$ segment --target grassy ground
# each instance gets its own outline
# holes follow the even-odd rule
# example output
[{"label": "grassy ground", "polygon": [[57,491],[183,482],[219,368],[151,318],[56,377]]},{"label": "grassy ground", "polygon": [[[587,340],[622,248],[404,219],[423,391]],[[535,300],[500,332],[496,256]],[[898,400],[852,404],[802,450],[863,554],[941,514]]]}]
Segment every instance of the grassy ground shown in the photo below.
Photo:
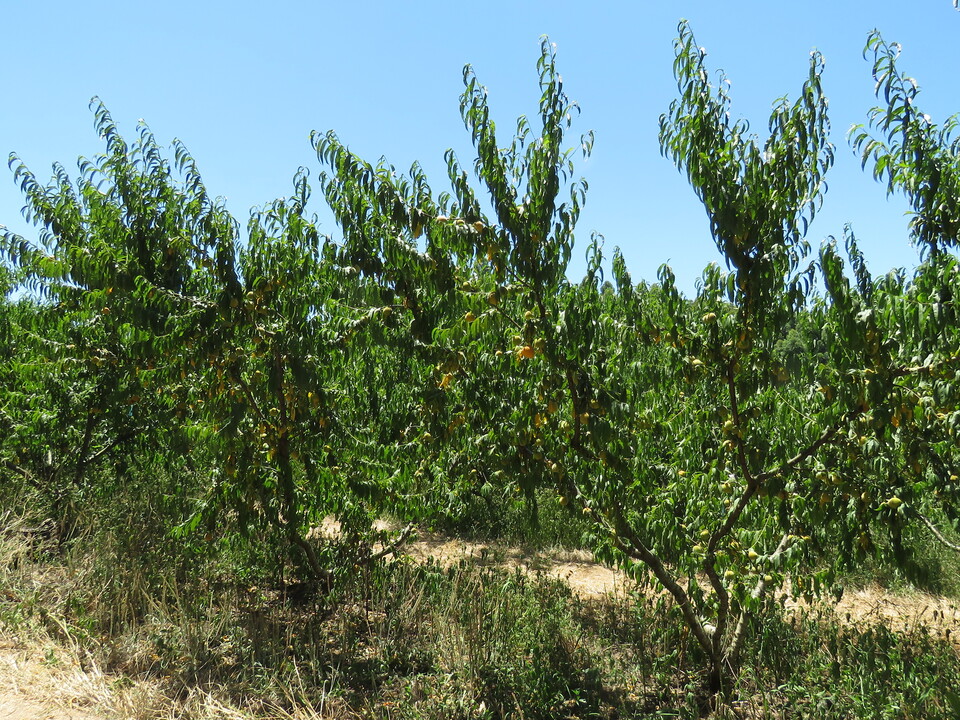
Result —
[{"label": "grassy ground", "polygon": [[[623,593],[598,598],[576,593],[558,579],[464,561],[446,566],[410,559],[344,571],[331,592],[315,593],[267,572],[246,574],[241,581],[221,557],[199,555],[190,569],[139,549],[110,547],[107,537],[91,538],[61,551],[8,517],[0,546],[0,621],[8,649],[51,669],[74,666],[93,683],[93,702],[107,717],[250,718],[614,718],[695,717],[703,709],[698,696],[703,661],[669,601],[658,596]],[[834,718],[956,718],[952,683],[960,676],[960,655],[952,639],[931,633],[919,623],[895,629],[866,617],[851,623],[824,608],[785,610],[773,605],[751,630],[739,684],[713,712],[713,717]]]}]

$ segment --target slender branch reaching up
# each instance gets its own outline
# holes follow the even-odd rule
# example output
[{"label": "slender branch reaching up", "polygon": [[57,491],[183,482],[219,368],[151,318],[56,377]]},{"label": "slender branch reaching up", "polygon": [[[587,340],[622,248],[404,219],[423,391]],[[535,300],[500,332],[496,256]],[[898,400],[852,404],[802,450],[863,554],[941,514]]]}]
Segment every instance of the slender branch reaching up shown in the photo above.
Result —
[{"label": "slender branch reaching up", "polygon": [[[727,661],[735,665],[743,645],[748,614],[742,611],[737,625],[731,637],[729,646],[724,656]],[[788,549],[790,542],[791,534],[784,534],[775,550],[770,556],[770,561],[775,561]],[[751,593],[751,597],[755,599],[760,598],[766,590],[767,582],[762,575]]]},{"label": "slender branch reaching up", "polygon": [[33,475],[27,470],[10,461],[4,461],[2,466],[26,479],[31,482],[33,479]]}]

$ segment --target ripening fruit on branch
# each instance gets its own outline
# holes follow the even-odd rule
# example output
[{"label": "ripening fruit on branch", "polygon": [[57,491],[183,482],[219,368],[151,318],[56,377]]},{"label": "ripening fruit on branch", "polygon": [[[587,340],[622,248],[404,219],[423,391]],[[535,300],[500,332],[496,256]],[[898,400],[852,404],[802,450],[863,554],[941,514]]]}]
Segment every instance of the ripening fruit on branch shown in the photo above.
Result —
[{"label": "ripening fruit on branch", "polygon": [[740,437],[741,434],[735,423],[732,419],[727,419],[724,423],[722,427],[722,431],[725,436],[733,436]]},{"label": "ripening fruit on branch", "polygon": [[898,497],[894,496],[888,499],[886,503],[887,507],[893,510],[897,510],[902,504],[902,500]]},{"label": "ripening fruit on branch", "polygon": [[717,316],[714,312],[710,312],[703,315],[702,320],[704,324],[713,324],[717,321]]},{"label": "ripening fruit on branch", "polygon": [[465,322],[470,323],[474,322],[476,319],[475,313],[471,312],[467,312],[464,316],[464,318]]},{"label": "ripening fruit on branch", "polygon": [[532,346],[526,345],[520,348],[517,352],[517,356],[518,360],[527,359],[531,359],[535,356],[535,352]]}]

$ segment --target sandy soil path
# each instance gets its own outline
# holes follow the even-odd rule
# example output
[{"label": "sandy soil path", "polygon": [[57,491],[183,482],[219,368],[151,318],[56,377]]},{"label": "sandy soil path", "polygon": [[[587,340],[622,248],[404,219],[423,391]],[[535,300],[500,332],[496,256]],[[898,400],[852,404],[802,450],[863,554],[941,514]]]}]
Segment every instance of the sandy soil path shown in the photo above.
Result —
[{"label": "sandy soil path", "polygon": [[[632,581],[619,571],[596,563],[588,551],[535,551],[489,543],[470,542],[426,534],[404,548],[403,553],[422,562],[431,557],[446,566],[466,559],[481,565],[492,565],[534,573],[541,573],[567,582],[573,590],[583,597],[599,597],[615,592],[622,593],[633,586]],[[960,602],[918,591],[895,593],[876,585],[847,591],[837,605],[824,601],[820,607],[833,611],[841,622],[864,626],[881,624],[902,633],[924,628],[932,634],[951,641],[960,646]],[[802,609],[806,604],[788,599],[785,603],[788,609]]]},{"label": "sandy soil path", "polygon": [[56,707],[52,708],[48,705],[37,703],[17,695],[4,696],[0,694],[0,717],[4,720],[93,720],[97,717],[84,712],[68,708]]},{"label": "sandy soil path", "polygon": [[28,650],[14,639],[0,640],[0,720],[102,720],[102,716],[93,713],[91,708],[97,703],[97,695],[103,692],[103,676],[95,672],[84,671],[68,652],[62,651],[47,655],[38,647]]}]

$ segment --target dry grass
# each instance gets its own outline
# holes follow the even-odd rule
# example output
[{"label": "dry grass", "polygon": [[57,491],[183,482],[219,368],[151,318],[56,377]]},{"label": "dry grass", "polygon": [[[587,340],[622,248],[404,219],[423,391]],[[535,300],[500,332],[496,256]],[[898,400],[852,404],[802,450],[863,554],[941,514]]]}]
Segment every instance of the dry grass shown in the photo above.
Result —
[{"label": "dry grass", "polygon": [[22,520],[7,512],[0,517],[0,617],[0,717],[4,720],[243,720],[310,720],[329,717],[344,717],[340,707],[330,705],[329,712],[317,713],[298,700],[304,693],[301,687],[280,688],[284,707],[254,701],[248,709],[224,700],[226,693],[218,693],[216,688],[174,687],[169,678],[133,673],[113,673],[104,671],[95,658],[96,643],[81,628],[72,627],[58,614],[77,581],[75,570],[54,562],[35,560],[43,542]]},{"label": "dry grass", "polygon": [[104,710],[111,705],[115,692],[109,679],[95,666],[81,662],[76,649],[63,646],[39,632],[18,635],[6,634],[0,636],[0,697],[5,705],[18,708],[24,718],[45,717],[54,711],[64,713],[77,720],[84,720],[104,717]]},{"label": "dry grass", "polygon": [[[538,574],[565,582],[575,593],[584,598],[599,598],[611,595],[622,595],[636,589],[636,584],[619,570],[597,563],[590,552],[582,550],[520,548],[497,542],[473,542],[430,533],[421,533],[416,539],[403,547],[401,553],[418,562],[435,561],[446,568],[465,560],[480,567],[496,567],[513,572],[518,569],[530,575]],[[909,632],[925,627],[932,635],[960,644],[960,601],[913,589],[894,591],[873,583],[847,592],[838,603],[831,603],[826,599],[816,601],[811,605],[789,598],[789,584],[784,590],[787,596],[781,601],[790,610],[832,610],[842,624],[858,626],[882,625],[898,632]],[[339,535],[339,524],[331,515],[314,531],[319,537],[334,538]],[[396,531],[399,524],[380,520],[375,526],[377,530]]]},{"label": "dry grass", "polygon": [[251,720],[313,720],[344,717],[342,706],[332,702],[316,711],[297,701],[300,688],[285,688],[286,708],[255,703],[254,709],[240,708],[219,698],[215,692],[182,687],[179,693],[158,679],[140,679],[106,673],[76,647],[66,646],[38,632],[17,635],[0,632],[0,717],[9,720]]},{"label": "dry grass", "polygon": [[[505,627],[490,629],[484,619],[503,610],[500,605],[470,609],[483,594],[483,573],[508,570],[497,582],[518,573],[566,581],[582,604],[577,622],[586,623],[596,613],[603,638],[581,637],[569,648],[571,657],[587,652],[610,690],[622,696],[625,707],[680,705],[682,684],[663,684],[657,658],[668,660],[678,638],[642,625],[639,636],[608,637],[611,628],[627,629],[637,624],[625,596],[630,583],[618,572],[592,562],[584,552],[520,549],[494,543],[470,543],[439,536],[425,536],[404,548],[413,568],[422,568],[430,557],[442,567],[479,566],[481,575],[464,571],[438,597],[428,598],[416,572],[400,574],[406,585],[385,590],[389,594],[371,598],[372,606],[358,606],[354,618],[346,606],[323,628],[331,642],[346,642],[344,668],[393,655],[415,659],[422,646],[431,646],[436,668],[377,679],[384,684],[373,694],[348,700],[325,689],[339,682],[337,662],[321,689],[316,678],[300,678],[298,663],[271,675],[268,698],[253,687],[238,693],[238,686],[217,685],[227,676],[210,676],[207,681],[192,683],[148,659],[154,649],[149,638],[167,627],[186,629],[201,639],[222,637],[227,616],[243,611],[236,598],[212,596],[204,601],[217,612],[205,616],[183,610],[191,605],[175,582],[163,583],[153,609],[134,626],[138,629],[100,643],[81,627],[70,626],[70,592],[80,570],[37,561],[28,536],[11,518],[0,536],[0,566],[8,571],[0,580],[0,717],[18,720],[110,720],[122,718],[136,720],[299,720],[360,717],[362,711],[386,718],[403,706],[415,714],[423,708],[425,717],[446,702],[461,709],[478,697],[481,677],[463,680],[464,671],[488,664],[514,650],[506,638],[500,645],[488,641],[490,633],[508,638],[517,619],[504,612]],[[924,626],[932,635],[956,640],[960,615],[954,602],[919,593],[895,594],[874,586],[849,594],[838,608],[793,606],[798,616],[816,609],[826,627],[832,617],[849,626],[863,627],[879,624],[909,635]],[[296,612],[278,624],[296,636]],[[263,608],[280,607],[266,595]],[[662,613],[651,606],[644,616],[655,617]],[[437,606],[428,613],[421,608],[431,603]],[[639,647],[650,656],[635,656]],[[190,655],[190,644],[179,649]]]}]

